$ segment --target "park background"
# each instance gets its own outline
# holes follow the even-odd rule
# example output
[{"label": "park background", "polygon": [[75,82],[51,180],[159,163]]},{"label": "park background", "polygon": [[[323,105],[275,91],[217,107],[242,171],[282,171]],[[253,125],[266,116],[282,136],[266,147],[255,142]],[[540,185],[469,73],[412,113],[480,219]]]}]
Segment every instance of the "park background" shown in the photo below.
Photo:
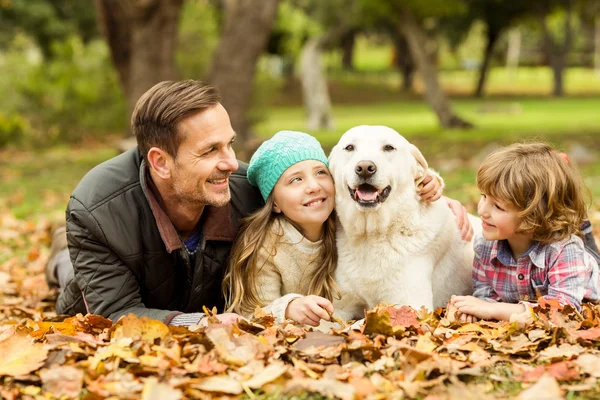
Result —
[{"label": "park background", "polygon": [[537,0],[529,3],[506,0],[243,0],[0,0],[0,241],[0,288],[4,318],[12,318],[20,306],[23,317],[39,318],[33,303],[50,304],[42,273],[48,254],[52,229],[64,222],[64,211],[71,191],[88,170],[132,145],[127,121],[138,97],[156,82],[168,79],[201,79],[217,85],[238,136],[236,152],[246,162],[261,142],[283,128],[313,133],[328,152],[345,130],[360,124],[389,125],[419,147],[428,161],[446,180],[445,194],[459,200],[473,213],[479,196],[474,176],[480,160],[492,149],[518,141],[546,141],[567,154],[580,169],[589,190],[590,217],[598,230],[600,219],[600,0]]}]

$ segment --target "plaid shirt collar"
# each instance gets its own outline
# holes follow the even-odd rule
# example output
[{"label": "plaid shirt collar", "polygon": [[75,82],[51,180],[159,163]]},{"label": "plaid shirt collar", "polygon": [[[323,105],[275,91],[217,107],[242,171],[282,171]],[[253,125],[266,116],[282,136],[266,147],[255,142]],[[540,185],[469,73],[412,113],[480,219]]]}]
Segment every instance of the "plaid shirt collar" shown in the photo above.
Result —
[{"label": "plaid shirt collar", "polygon": [[[507,240],[497,240],[493,242],[490,258],[493,266],[497,262],[498,262],[507,267],[515,267],[517,263],[513,256]],[[544,247],[538,242],[534,242],[526,252],[520,257],[529,257],[532,264],[538,268],[543,269],[545,268],[545,254]]]}]

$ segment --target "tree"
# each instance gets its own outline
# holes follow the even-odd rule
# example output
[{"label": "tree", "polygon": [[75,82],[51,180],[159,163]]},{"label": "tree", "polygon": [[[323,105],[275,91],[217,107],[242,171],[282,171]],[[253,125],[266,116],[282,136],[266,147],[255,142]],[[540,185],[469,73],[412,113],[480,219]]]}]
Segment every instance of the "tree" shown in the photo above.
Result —
[{"label": "tree", "polygon": [[401,90],[407,92],[412,92],[414,80],[415,64],[412,57],[407,40],[397,29],[392,29],[390,33],[394,47],[395,66],[397,67],[402,76],[402,83]]},{"label": "tree", "polygon": [[175,50],[177,29],[183,0],[95,0],[96,7],[99,24],[109,46],[112,60],[118,73],[123,90],[127,99],[129,112],[133,111],[135,104],[141,95],[156,83],[177,78],[174,55]]},{"label": "tree", "polygon": [[238,136],[236,149],[240,158],[247,157],[245,146],[251,137],[249,121],[247,115],[250,104],[256,65],[259,57],[265,48],[275,18],[279,0],[262,0],[259,5],[253,0],[223,0],[223,14],[224,19],[221,36],[215,52],[211,68],[207,79],[221,91],[223,105],[227,110],[231,119],[232,125]]},{"label": "tree", "polygon": [[459,13],[462,5],[455,0],[433,0],[424,4],[416,0],[363,0],[363,10],[370,15],[377,24],[383,21],[396,27],[398,33],[406,39],[413,60],[425,86],[425,98],[437,116],[441,126],[445,128],[455,128],[466,129],[474,126],[469,122],[464,120],[455,113],[448,98],[440,86],[437,74],[437,69],[427,51],[428,43],[428,38],[421,21],[426,17],[437,17]]},{"label": "tree", "polygon": [[400,13],[399,25],[402,32],[407,40],[411,53],[425,86],[425,97],[428,102],[438,117],[440,123],[443,128],[459,128],[461,129],[470,128],[474,125],[459,117],[454,111],[446,95],[440,86],[435,65],[432,63],[426,49],[427,38],[422,28],[419,23],[409,10],[402,10]]},{"label": "tree", "polygon": [[[538,6],[538,18],[542,29],[543,37],[542,48],[549,64],[553,72],[553,95],[559,97],[564,95],[564,90],[563,71],[567,64],[567,56],[573,44],[573,28],[572,21],[574,4],[573,0],[549,0],[536,3]],[[563,21],[563,35],[562,39],[553,34],[548,21],[549,17],[553,12],[558,12]]]},{"label": "tree", "polygon": [[[307,125],[310,130],[325,129],[333,129],[334,124],[331,114],[331,104],[326,75],[321,60],[321,54],[325,51],[341,45],[358,31],[359,8],[354,0],[330,0],[326,2],[318,0],[300,0],[296,2],[313,21],[317,22],[318,26],[311,31],[307,31],[308,37],[301,52],[301,67],[300,71],[303,91],[303,99],[307,117]],[[353,38],[350,43],[353,47]]]},{"label": "tree", "polygon": [[73,2],[69,0],[13,0],[0,2],[0,25],[3,29],[0,33],[0,46],[11,40],[18,31],[24,33],[32,38],[41,50],[44,58],[49,59],[53,57],[53,43],[67,39],[71,35],[79,35],[84,43],[99,35],[96,28],[94,8],[84,1]]}]

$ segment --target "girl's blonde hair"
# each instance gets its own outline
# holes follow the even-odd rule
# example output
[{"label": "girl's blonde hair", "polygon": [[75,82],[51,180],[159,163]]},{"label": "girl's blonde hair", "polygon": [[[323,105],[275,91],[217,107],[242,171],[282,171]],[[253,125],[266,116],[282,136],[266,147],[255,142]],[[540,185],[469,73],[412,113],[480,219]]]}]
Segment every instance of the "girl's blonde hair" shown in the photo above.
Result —
[{"label": "girl's blonde hair", "polygon": [[513,205],[520,210],[518,216],[520,221],[517,232],[533,233],[533,240],[546,244],[562,240],[574,234],[580,234],[579,228],[586,217],[586,207],[583,195],[584,186],[581,177],[573,165],[562,159],[558,153],[545,143],[519,144],[521,143],[498,149],[485,158],[477,173],[477,185],[481,192]]},{"label": "girl's blonde hair", "polygon": [[[269,246],[267,250],[270,257],[276,256],[276,247],[283,234],[272,241],[266,241],[271,234],[273,225],[279,218],[284,218],[291,223],[302,233],[298,226],[284,216],[273,211],[274,203],[272,192],[267,198],[265,206],[252,215],[243,220],[238,236],[233,246],[227,271],[223,284],[223,290],[226,301],[226,312],[246,313],[254,311],[258,307],[262,307],[266,305],[261,302],[256,279],[262,268],[259,264],[259,250],[264,246]],[[335,210],[324,223],[324,230],[321,249],[316,261],[318,265],[309,283],[308,294],[319,295],[331,301],[334,297],[339,295],[333,276],[334,271],[337,264],[337,252],[335,240]]]}]

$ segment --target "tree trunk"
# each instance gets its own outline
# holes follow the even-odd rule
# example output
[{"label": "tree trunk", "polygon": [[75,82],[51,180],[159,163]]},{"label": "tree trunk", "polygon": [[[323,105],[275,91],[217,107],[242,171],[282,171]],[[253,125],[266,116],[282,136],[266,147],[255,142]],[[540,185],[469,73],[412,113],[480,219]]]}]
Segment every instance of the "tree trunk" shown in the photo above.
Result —
[{"label": "tree trunk", "polygon": [[547,13],[540,14],[540,20],[543,32],[543,48],[547,59],[553,71],[553,79],[554,83],[553,90],[553,96],[560,97],[564,95],[563,80],[564,69],[567,64],[567,57],[572,45],[572,34],[573,34],[571,21],[572,11],[572,0],[565,0],[565,12],[564,35],[564,39],[562,43],[558,43],[553,37],[546,20]]},{"label": "tree trunk", "polygon": [[331,103],[325,75],[323,72],[321,57],[322,47],[325,39],[322,35],[321,37],[310,39],[305,43],[301,52],[300,68],[302,85],[304,106],[307,114],[307,129],[312,130],[326,129],[328,130],[333,128],[333,122],[331,116]]},{"label": "tree trunk", "polygon": [[398,34],[398,32],[392,32],[392,38],[394,46],[395,56],[395,63],[402,76],[401,91],[412,92],[413,88],[415,66],[410,51],[408,44],[403,35]]},{"label": "tree trunk", "polygon": [[238,136],[236,149],[239,158],[245,159],[248,155],[246,150],[246,146],[251,137],[250,124],[247,115],[250,105],[257,62],[266,45],[271,28],[274,21],[279,0],[262,0],[259,5],[255,0],[224,0],[224,23],[220,39],[216,49],[208,78],[221,92],[223,105],[229,113],[232,125]]},{"label": "tree trunk", "polygon": [[130,112],[132,112],[136,102],[142,94],[155,84],[164,80],[176,79],[176,75],[174,55],[177,30],[183,0],[95,0],[100,28],[107,40],[113,62],[117,70],[123,90],[125,94]]},{"label": "tree trunk", "polygon": [[494,48],[501,33],[501,28],[493,27],[488,25],[487,32],[487,42],[483,61],[480,67],[480,70],[478,82],[474,96],[479,98],[483,96],[485,84],[487,76],[489,69],[490,63]]},{"label": "tree trunk", "polygon": [[594,62],[595,70],[597,75],[600,75],[600,15],[598,15],[595,19],[595,49]]},{"label": "tree trunk", "polygon": [[460,128],[464,129],[471,128],[473,125],[457,116],[454,112],[448,99],[440,86],[437,75],[437,71],[435,67],[431,62],[426,50],[426,43],[427,39],[425,33],[414,16],[408,12],[403,10],[400,14],[398,29],[402,32],[408,43],[411,53],[425,86],[425,98],[436,114],[443,128]]},{"label": "tree trunk", "polygon": [[355,44],[356,40],[356,36],[357,32],[355,30],[351,30],[341,38],[342,59],[342,68],[349,71],[353,70],[353,61]]},{"label": "tree trunk", "polygon": [[508,37],[508,46],[506,60],[507,75],[512,78],[514,78],[519,64],[521,44],[522,37],[520,28],[514,28],[509,32]]}]

